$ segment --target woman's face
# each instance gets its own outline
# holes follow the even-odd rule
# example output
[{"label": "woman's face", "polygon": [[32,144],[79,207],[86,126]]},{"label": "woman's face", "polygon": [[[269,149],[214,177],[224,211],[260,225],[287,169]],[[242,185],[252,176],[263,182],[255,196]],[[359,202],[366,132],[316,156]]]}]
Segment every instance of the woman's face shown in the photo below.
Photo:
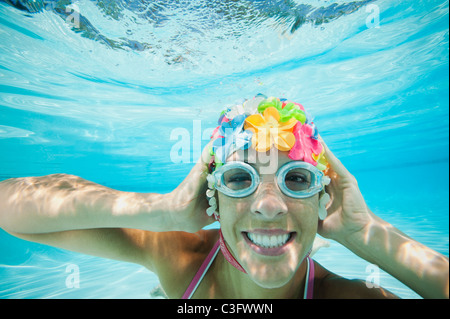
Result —
[{"label": "woman's face", "polygon": [[269,156],[265,155],[264,160],[255,154],[246,154],[242,151],[238,151],[230,156],[226,161],[245,161],[254,166],[260,174],[261,184],[253,194],[244,198],[232,198],[218,192],[220,220],[222,232],[229,249],[253,280],[260,286],[266,288],[275,288],[282,287],[291,279],[312,246],[316,234],[318,221],[318,195],[303,199],[290,198],[282,193],[276,184],[275,175],[279,167],[286,163],[291,161],[287,152],[279,152],[271,150]]}]

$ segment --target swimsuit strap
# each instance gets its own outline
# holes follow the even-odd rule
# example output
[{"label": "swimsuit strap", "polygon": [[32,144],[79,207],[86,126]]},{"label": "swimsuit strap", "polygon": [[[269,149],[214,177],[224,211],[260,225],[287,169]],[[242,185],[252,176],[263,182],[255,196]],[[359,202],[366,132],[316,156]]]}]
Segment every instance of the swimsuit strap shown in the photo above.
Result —
[{"label": "swimsuit strap", "polygon": [[307,260],[307,267],[306,278],[304,294],[304,299],[313,299],[314,281],[314,276],[315,272],[314,267],[314,262],[308,255]]},{"label": "swimsuit strap", "polygon": [[[199,269],[185,292],[182,297],[182,299],[190,299],[198,287],[200,283],[209,269],[211,265],[218,253],[221,249],[221,241],[219,240],[215,244],[206,258]],[[315,272],[314,267],[314,261],[307,255],[307,265],[306,280],[304,294],[304,299],[313,299],[314,281],[314,276]]]},{"label": "swimsuit strap", "polygon": [[182,299],[190,299],[196,290],[198,286],[207,272],[219,251],[220,249],[220,245],[218,240],[204,261],[185,292],[182,297]]},{"label": "swimsuit strap", "polygon": [[237,260],[236,260],[228,249],[224,240],[223,235],[220,229],[219,228],[220,240],[220,248],[226,260],[234,267],[240,271],[244,273],[246,273],[246,271],[244,269]]}]

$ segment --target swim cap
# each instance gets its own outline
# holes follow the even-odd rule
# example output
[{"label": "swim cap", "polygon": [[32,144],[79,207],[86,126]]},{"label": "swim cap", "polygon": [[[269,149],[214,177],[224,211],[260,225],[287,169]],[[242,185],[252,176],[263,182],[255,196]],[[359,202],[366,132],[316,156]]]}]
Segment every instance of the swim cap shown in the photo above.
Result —
[{"label": "swim cap", "polygon": [[310,163],[322,171],[326,169],[327,163],[324,157],[324,148],[318,139],[318,131],[310,116],[301,104],[284,99],[272,97],[268,98],[260,94],[251,100],[247,100],[243,103],[223,111],[219,117],[218,125],[210,138],[214,139],[210,152],[215,162],[211,166],[211,170],[226,163],[227,157],[237,150],[251,147],[260,152],[265,152],[274,147],[281,151],[289,151],[289,158]]},{"label": "swim cap", "polygon": [[251,147],[258,152],[266,152],[273,147],[281,151],[289,151],[288,155],[292,160],[303,161],[314,165],[321,171],[326,171],[328,164],[324,156],[325,149],[318,139],[318,131],[311,116],[307,113],[301,104],[284,99],[269,97],[260,94],[250,100],[246,100],[241,104],[236,105],[221,112],[217,126],[213,132],[211,138],[213,142],[210,150],[211,160],[209,164],[208,187],[207,196],[210,207],[206,210],[209,216],[213,215],[219,220],[215,195],[214,179],[211,173],[217,168],[226,163],[227,157],[239,149],[247,149]]}]

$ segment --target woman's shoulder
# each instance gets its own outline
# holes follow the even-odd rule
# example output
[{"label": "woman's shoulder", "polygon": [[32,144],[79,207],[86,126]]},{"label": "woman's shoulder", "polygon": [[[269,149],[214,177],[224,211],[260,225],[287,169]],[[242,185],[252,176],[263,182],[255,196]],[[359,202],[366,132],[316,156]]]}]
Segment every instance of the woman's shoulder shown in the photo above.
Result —
[{"label": "woman's shoulder", "polygon": [[158,277],[166,293],[171,297],[179,298],[180,291],[180,287],[186,288],[193,277],[219,238],[218,230],[215,229],[211,230],[202,230],[196,233],[178,232],[168,232],[153,234],[148,234],[148,240],[154,243],[150,245],[153,250],[147,253],[152,256],[152,269]]},{"label": "woman's shoulder", "polygon": [[365,281],[360,279],[348,279],[334,273],[325,268],[315,261],[315,271],[314,294],[314,299],[386,299],[399,298],[381,287],[371,285],[367,285]]}]

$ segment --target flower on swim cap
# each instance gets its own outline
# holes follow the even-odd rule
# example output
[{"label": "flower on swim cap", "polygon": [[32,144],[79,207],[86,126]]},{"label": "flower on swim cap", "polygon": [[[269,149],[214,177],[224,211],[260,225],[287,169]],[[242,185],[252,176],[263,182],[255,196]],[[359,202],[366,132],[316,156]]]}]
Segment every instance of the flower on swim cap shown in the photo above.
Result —
[{"label": "flower on swim cap", "polygon": [[316,127],[302,105],[288,100],[271,97],[267,98],[261,94],[254,98],[234,107],[223,111],[219,119],[219,125],[214,131],[211,137],[214,141],[212,145],[211,153],[214,157],[215,167],[222,165],[226,162],[226,158],[235,151],[239,149],[246,149],[251,146],[258,152],[265,152],[274,147],[281,151],[289,151],[289,157],[293,160],[306,161],[321,170],[326,170],[327,163],[324,157],[324,148],[318,139],[318,132]]},{"label": "flower on swim cap", "polygon": [[280,118],[280,113],[276,108],[271,106],[264,109],[263,114],[254,114],[246,118],[244,127],[253,133],[252,140],[252,144],[254,149],[260,152],[267,152],[273,145],[281,151],[288,151],[295,145],[295,137],[292,130],[297,121],[296,119],[292,118],[285,122],[282,122]]},{"label": "flower on swim cap", "polygon": [[220,160],[221,163],[225,163],[227,157],[230,152],[230,148],[234,146],[234,149],[245,149],[249,147],[251,135],[250,131],[243,130],[244,122],[246,119],[246,114],[240,114],[230,120],[228,119],[223,121],[217,128],[215,132],[220,137],[215,140],[214,141],[212,146],[215,151],[216,160]]}]

